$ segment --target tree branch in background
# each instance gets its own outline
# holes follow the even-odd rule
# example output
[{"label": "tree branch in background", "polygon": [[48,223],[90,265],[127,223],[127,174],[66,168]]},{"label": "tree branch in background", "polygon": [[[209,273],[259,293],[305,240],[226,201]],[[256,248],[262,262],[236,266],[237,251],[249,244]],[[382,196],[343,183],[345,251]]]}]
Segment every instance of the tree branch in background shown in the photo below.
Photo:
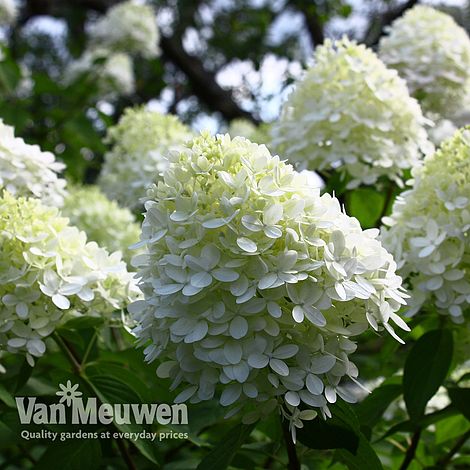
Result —
[{"label": "tree branch in background", "polygon": [[405,11],[411,8],[417,4],[420,0],[410,0],[397,7],[389,10],[372,18],[364,38],[362,42],[370,47],[375,46],[378,42],[380,38],[384,33],[386,26],[390,25],[393,21],[403,15]]},{"label": "tree branch in background", "polygon": [[222,88],[217,82],[214,73],[205,69],[202,63],[198,58],[187,53],[184,48],[179,38],[173,37],[162,36],[160,42],[160,46],[164,54],[164,59],[171,61],[187,76],[194,94],[212,110],[220,112],[226,120],[242,117],[257,123],[257,119],[248,112],[240,108],[234,100],[230,91]]},{"label": "tree branch in background", "polygon": [[308,1],[307,2],[303,1],[291,1],[290,4],[303,14],[305,24],[308,32],[312,43],[312,48],[314,48],[318,45],[323,43],[325,38],[323,24],[317,12],[317,8],[314,2]]},{"label": "tree branch in background", "polygon": [[[181,38],[176,36],[162,36],[160,46],[164,54],[163,59],[171,62],[179,68],[187,77],[192,91],[210,110],[221,113],[225,119],[230,120],[237,118],[245,118],[255,123],[259,122],[251,113],[242,109],[235,101],[230,90],[223,89],[216,81],[216,73],[206,69],[200,59],[187,53],[183,46]],[[25,24],[31,18],[41,15],[49,15],[57,17],[67,17],[67,9],[81,7],[103,13],[110,7],[120,2],[120,0],[77,0],[74,5],[62,0],[27,0],[21,14],[21,24]]]}]

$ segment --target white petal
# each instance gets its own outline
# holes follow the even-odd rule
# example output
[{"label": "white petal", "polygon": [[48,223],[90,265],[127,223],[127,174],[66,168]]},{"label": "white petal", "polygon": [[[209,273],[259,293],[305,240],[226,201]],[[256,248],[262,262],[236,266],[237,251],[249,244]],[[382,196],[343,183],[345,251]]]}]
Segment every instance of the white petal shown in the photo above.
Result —
[{"label": "white petal", "polygon": [[323,392],[324,386],[324,385],[321,379],[316,376],[312,374],[308,374],[306,380],[306,385],[308,390],[314,395],[319,395]]},{"label": "white petal", "polygon": [[284,397],[286,402],[290,405],[295,407],[299,405],[300,403],[300,399],[298,393],[290,391],[286,393]]},{"label": "white petal", "polygon": [[56,294],[52,296],[52,302],[60,309],[65,310],[69,308],[70,306],[70,301],[64,296],[60,294]]},{"label": "white petal", "polygon": [[220,398],[220,404],[223,406],[228,406],[236,402],[240,396],[241,394],[242,388],[240,384],[234,384],[227,386],[223,391]]},{"label": "white petal", "polygon": [[249,239],[245,237],[239,237],[237,240],[237,244],[240,248],[246,252],[250,253],[254,253],[257,251],[257,247],[256,243]]},{"label": "white petal", "polygon": [[278,359],[287,359],[292,357],[296,355],[299,349],[300,348],[296,345],[292,344],[286,344],[288,345],[283,345],[279,347],[273,352],[273,356]]},{"label": "white petal", "polygon": [[238,339],[242,338],[243,337],[247,334],[248,330],[248,324],[245,318],[241,317],[242,316],[237,316],[231,321],[229,329],[230,334],[233,338]]},{"label": "white petal", "polygon": [[240,361],[242,357],[242,348],[239,343],[232,341],[228,341],[224,346],[224,352],[225,356],[230,364],[238,364]]},{"label": "white petal", "polygon": [[272,370],[278,374],[282,376],[288,376],[289,374],[289,369],[287,365],[284,361],[275,358],[271,358],[273,359],[270,359],[269,364]]},{"label": "white petal", "polygon": [[230,269],[224,268],[219,268],[221,269],[216,269],[211,272],[212,276],[217,280],[223,282],[231,282],[235,281],[239,278],[239,274],[235,271]]},{"label": "white petal", "polygon": [[269,358],[267,355],[258,353],[252,353],[248,358],[248,364],[252,367],[256,369],[261,369],[267,366],[269,362]]}]

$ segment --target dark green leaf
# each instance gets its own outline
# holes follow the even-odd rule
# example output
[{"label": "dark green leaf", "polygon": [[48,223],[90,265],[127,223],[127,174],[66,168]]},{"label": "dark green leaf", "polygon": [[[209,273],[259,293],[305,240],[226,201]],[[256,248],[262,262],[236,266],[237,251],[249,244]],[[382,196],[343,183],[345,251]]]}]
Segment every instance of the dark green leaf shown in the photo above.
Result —
[{"label": "dark green leaf", "polygon": [[0,400],[2,401],[8,406],[12,408],[16,408],[16,404],[14,399],[13,397],[1,383],[0,385]]},{"label": "dark green leaf", "polygon": [[426,405],[430,398],[435,394],[447,375],[452,361],[453,347],[452,331],[446,329],[432,330],[420,337],[411,350],[405,362],[403,382],[404,397],[408,413],[412,421],[417,422],[424,414]]},{"label": "dark green leaf", "polygon": [[70,470],[80,470],[84,469],[91,470],[99,468],[101,461],[101,449],[98,439],[72,439],[61,442],[55,442],[50,445],[40,460],[34,465],[35,470],[49,470],[53,468],[62,468]]},{"label": "dark green leaf", "polygon": [[247,425],[239,424],[222,437],[220,442],[200,463],[197,468],[197,470],[223,470],[227,468],[242,445],[249,436],[254,428],[256,424]]},{"label": "dark green leaf", "polygon": [[449,387],[448,390],[449,396],[451,400],[453,406],[459,410],[469,421],[470,419],[470,388]]},{"label": "dark green leaf", "polygon": [[359,446],[360,435],[359,424],[355,415],[345,403],[337,402],[336,404],[329,406],[333,417],[326,420],[319,418],[304,422],[304,427],[297,432],[297,439],[303,444],[312,449],[335,449],[342,448],[346,449],[352,453],[356,452]]},{"label": "dark green leaf", "polygon": [[376,453],[364,435],[360,433],[359,440],[359,444],[356,452],[352,453],[345,449],[339,449],[336,453],[337,458],[343,462],[351,470],[381,470],[383,467]]},{"label": "dark green leaf", "polygon": [[402,392],[402,386],[397,384],[386,384],[377,388],[358,405],[356,406],[356,410],[359,420],[362,424],[372,428],[376,425],[392,401],[394,401]]}]

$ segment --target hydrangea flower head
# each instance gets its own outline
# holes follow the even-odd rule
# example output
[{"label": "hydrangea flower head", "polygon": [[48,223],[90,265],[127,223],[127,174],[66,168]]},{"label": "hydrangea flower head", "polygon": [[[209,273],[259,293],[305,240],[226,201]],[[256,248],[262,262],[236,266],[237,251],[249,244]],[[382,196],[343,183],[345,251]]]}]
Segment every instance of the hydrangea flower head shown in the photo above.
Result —
[{"label": "hydrangea flower head", "polygon": [[16,5],[14,0],[0,0],[0,26],[9,25],[13,24],[16,20],[18,12]]},{"label": "hydrangea flower head", "polygon": [[112,52],[103,48],[86,50],[80,58],[70,64],[66,74],[66,82],[70,83],[85,74],[89,75],[92,80],[97,82],[98,90],[102,97],[113,96],[116,94],[127,95],[132,93],[135,89],[135,81],[132,61],[129,55],[121,52]]},{"label": "hydrangea flower head", "polygon": [[423,126],[426,121],[417,102],[409,96],[405,82],[397,76],[396,71],[387,69],[372,51],[345,38],[336,42],[326,41],[324,45],[316,48],[314,62],[288,98],[279,120],[272,128],[272,145],[283,155],[302,167],[314,170],[336,167],[350,176],[349,188],[362,184],[374,184],[379,177],[383,176],[400,183],[403,170],[410,168],[430,146]]},{"label": "hydrangea flower head", "polygon": [[383,230],[383,243],[394,254],[403,277],[407,277],[412,291],[409,314],[414,314],[422,307],[434,306],[441,314],[450,314],[453,321],[462,323],[470,308],[470,240],[468,235],[470,228],[470,127],[456,132],[453,137],[445,141],[435,154],[426,158],[422,165],[413,170],[414,183],[412,189],[405,192],[396,200],[391,216],[384,219],[384,223],[391,228]]},{"label": "hydrangea flower head", "polygon": [[269,149],[269,144],[271,139],[269,131],[270,124],[264,123],[257,125],[246,119],[242,118],[238,118],[231,121],[227,133],[233,138],[239,136],[244,137],[255,143],[262,144],[266,145]]},{"label": "hydrangea flower head", "polygon": [[339,383],[344,376],[355,378],[359,372],[348,356],[357,348],[351,339],[371,326],[377,330],[386,329],[396,336],[389,320],[406,329],[406,325],[396,313],[405,298],[392,256],[375,240],[379,230],[362,231],[358,221],[342,213],[338,200],[307,185],[305,178],[262,146],[240,137],[202,135],[170,155],[168,168],[149,191],[140,244],[146,245],[146,253],[140,257],[140,286],[146,298],[129,307],[138,323],[135,333],[145,348],[146,360],[163,359],[156,374],[173,378],[173,387],[182,389],[175,401],[196,403],[217,396],[223,406],[232,406],[231,413],[243,408],[245,421],[252,421],[281,403],[294,426],[302,419],[312,418],[317,414],[301,415],[299,407],[301,402],[329,416],[328,403],[335,402],[337,395],[349,401],[352,397]]},{"label": "hydrangea flower head", "polygon": [[130,262],[132,253],[128,247],[139,241],[140,227],[130,209],[119,207],[115,201],[111,201],[95,186],[71,186],[62,209],[62,214],[70,219],[70,223],[86,233],[89,240],[96,242],[110,252],[121,251],[126,262]]},{"label": "hydrangea flower head", "polygon": [[159,32],[157,26],[155,14],[151,6],[140,4],[133,1],[127,1],[119,3],[108,10],[106,14],[95,23],[91,29],[90,34],[92,44],[107,48],[114,51],[123,52],[130,54],[140,54],[144,57],[149,58],[156,57],[159,53],[158,45],[159,39]]},{"label": "hydrangea flower head", "polygon": [[34,357],[40,357],[46,350],[44,339],[50,335],[59,324],[69,318],[83,314],[96,315],[109,315],[115,310],[124,308],[127,303],[136,298],[136,289],[132,275],[128,272],[119,252],[110,255],[94,242],[87,243],[86,235],[75,227],[68,225],[68,219],[59,216],[58,209],[45,206],[37,199],[15,198],[6,191],[0,199],[0,348],[13,352],[25,352],[30,365],[34,365]]},{"label": "hydrangea flower head", "polygon": [[42,199],[45,204],[58,207],[62,206],[65,193],[66,181],[57,175],[66,167],[56,160],[53,154],[49,152],[44,152],[36,145],[29,145],[22,139],[14,136],[14,128],[5,124],[0,119],[0,191],[5,189],[14,195],[23,196],[31,196]]},{"label": "hydrangea flower head", "polygon": [[397,70],[407,83],[411,94],[418,98],[426,111],[439,113],[444,117],[450,117],[458,108],[468,89],[470,74],[470,40],[465,30],[458,25],[451,16],[427,6],[418,5],[408,11],[391,25],[388,35],[382,38],[379,47],[379,54],[382,60],[389,66]]},{"label": "hydrangea flower head", "polygon": [[126,109],[118,124],[110,128],[108,132],[107,141],[112,145],[112,149],[106,154],[99,180],[99,184],[102,190],[109,198],[118,201],[123,207],[136,208],[141,206],[140,199],[145,196],[146,189],[154,180],[157,173],[163,171],[167,164],[166,155],[171,148],[182,144],[192,136],[190,129],[180,122],[176,116],[166,115],[151,111],[143,107]]}]

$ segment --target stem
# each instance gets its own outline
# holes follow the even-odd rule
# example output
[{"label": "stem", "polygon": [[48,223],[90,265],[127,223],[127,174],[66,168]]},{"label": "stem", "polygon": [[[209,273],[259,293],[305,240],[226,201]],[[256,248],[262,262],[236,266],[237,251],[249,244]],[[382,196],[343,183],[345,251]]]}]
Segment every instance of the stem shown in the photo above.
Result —
[{"label": "stem", "polygon": [[81,362],[81,366],[85,365],[86,361],[97,338],[97,333],[96,330],[88,345]]},{"label": "stem", "polygon": [[53,332],[53,338],[58,345],[61,350],[65,355],[71,364],[74,372],[80,375],[81,371],[81,365],[65,341],[61,338],[59,334]]},{"label": "stem", "polygon": [[[73,372],[80,377],[84,378],[88,385],[90,385],[86,377],[82,376],[82,370],[81,365],[79,361],[71,349],[67,342],[56,333],[54,333],[53,337],[56,342],[61,350],[65,355],[68,359],[72,366]],[[129,470],[136,470],[136,467],[132,460],[131,456],[128,449],[122,440],[123,439],[115,439],[119,450],[123,458],[126,463]],[[85,353],[84,358],[85,359],[89,352],[88,350],[91,349],[90,344]],[[118,429],[113,422],[113,426],[117,431]],[[93,343],[94,339],[93,338],[90,342],[91,345]],[[97,397],[97,402],[100,403],[100,401]]]},{"label": "stem", "polygon": [[119,439],[115,439],[120,452],[129,469],[130,470],[137,470],[137,468],[134,463],[131,457],[128,449],[122,439],[118,438]]},{"label": "stem", "polygon": [[411,442],[406,452],[405,457],[401,465],[399,470],[406,470],[413,460],[415,456],[417,448],[421,434],[421,429],[419,429],[414,432]]},{"label": "stem", "polygon": [[449,464],[453,457],[460,449],[470,437],[470,430],[469,430],[463,434],[456,442],[449,452],[441,459],[438,461],[437,466],[440,468],[444,468]]},{"label": "stem", "polygon": [[286,448],[288,456],[288,470],[300,470],[301,466],[298,458],[295,445],[292,439],[291,432],[290,432],[288,424],[286,420],[282,420],[281,424],[283,432],[284,439],[286,444]]}]

